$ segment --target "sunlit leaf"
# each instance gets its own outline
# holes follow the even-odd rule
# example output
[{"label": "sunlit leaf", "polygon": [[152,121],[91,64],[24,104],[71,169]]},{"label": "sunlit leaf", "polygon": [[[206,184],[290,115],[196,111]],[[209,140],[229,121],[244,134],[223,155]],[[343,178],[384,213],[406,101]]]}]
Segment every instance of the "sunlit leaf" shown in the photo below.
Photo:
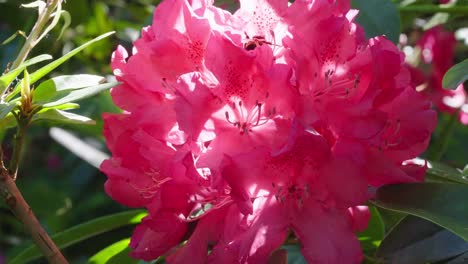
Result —
[{"label": "sunlit leaf", "polygon": [[456,201],[468,201],[468,186],[459,184],[437,183],[411,183],[409,184],[401,184],[389,185],[381,187],[377,190],[376,197],[373,203],[381,207],[388,209],[402,212],[420,217],[426,219],[443,227],[453,232],[468,241],[468,203]]},{"label": "sunlit leaf", "polygon": [[[43,77],[55,69],[62,64],[81,51],[87,47],[98,41],[99,41],[115,33],[113,32],[109,32],[104,34],[103,34],[91,40],[69,52],[60,58],[50,63],[39,69],[33,73],[30,74],[30,80],[31,84],[32,84],[36,82]],[[19,87],[17,86],[13,92],[7,97],[7,99],[11,99],[12,97],[18,93],[18,91]]]},{"label": "sunlit leaf", "polygon": [[98,85],[105,81],[105,78],[97,75],[81,74],[76,75],[67,75],[55,77],[43,82],[35,89],[34,94],[33,102],[40,103],[50,102],[52,98],[56,96],[58,92],[62,91],[78,89]]},{"label": "sunlit leaf", "polygon": [[88,264],[115,264],[126,263],[130,264],[135,263],[139,263],[139,260],[134,259],[129,256],[130,248],[129,249],[130,237],[117,242],[103,249],[97,253],[88,260]]},{"label": "sunlit leaf", "polygon": [[94,125],[95,121],[87,117],[72,113],[60,110],[54,109],[49,109],[46,111],[37,113],[33,118],[33,121],[44,120],[51,121],[59,123],[77,124],[90,125]]},{"label": "sunlit leaf", "polygon": [[[80,242],[84,240],[98,235],[124,226],[137,224],[141,222],[141,220],[147,213],[142,210],[133,210],[131,211],[123,212],[94,219],[90,221],[71,228],[62,232],[53,235],[52,238],[58,247],[62,249]],[[21,252],[21,253],[8,263],[11,264],[22,264],[41,257],[42,255],[38,248],[34,244]]]},{"label": "sunlit leaf", "polygon": [[358,233],[358,238],[361,244],[362,248],[365,253],[373,253],[380,243],[383,238],[385,233],[385,229],[382,218],[381,218],[380,214],[377,209],[373,206],[368,206],[371,213],[371,218],[369,222],[368,227],[362,232]]},{"label": "sunlit leaf", "polygon": [[60,105],[66,103],[73,102],[90,97],[97,94],[101,92],[109,89],[118,85],[117,81],[112,83],[107,83],[95,86],[72,90],[65,90],[59,91],[51,98],[49,98],[47,103],[43,102],[43,107],[50,107]]}]

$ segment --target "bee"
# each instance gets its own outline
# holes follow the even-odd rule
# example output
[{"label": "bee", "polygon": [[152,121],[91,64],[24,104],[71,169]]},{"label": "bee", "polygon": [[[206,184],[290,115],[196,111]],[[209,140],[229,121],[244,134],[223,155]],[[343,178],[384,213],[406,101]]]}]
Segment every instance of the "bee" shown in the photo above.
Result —
[{"label": "bee", "polygon": [[261,46],[264,44],[274,45],[271,43],[266,41],[265,37],[261,36],[253,36],[253,38],[249,38],[246,33],[246,35],[248,40],[245,44],[244,42],[244,49],[246,49],[248,51],[254,50],[256,47]]}]

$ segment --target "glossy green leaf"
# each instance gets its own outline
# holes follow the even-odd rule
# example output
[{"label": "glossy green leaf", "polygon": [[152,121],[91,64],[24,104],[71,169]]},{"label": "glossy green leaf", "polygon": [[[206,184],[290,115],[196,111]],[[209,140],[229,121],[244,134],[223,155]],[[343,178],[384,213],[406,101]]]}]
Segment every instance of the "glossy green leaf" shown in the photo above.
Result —
[{"label": "glossy green leaf", "polygon": [[[59,248],[63,249],[71,245],[76,244],[91,237],[125,226],[137,224],[141,222],[141,220],[147,213],[142,210],[133,210],[131,211],[123,212],[94,219],[90,221],[71,228],[62,232],[53,235],[52,238]],[[29,247],[8,263],[11,264],[21,264],[38,258],[42,256],[41,253],[35,245]]]},{"label": "glossy green leaf", "polygon": [[465,59],[465,60],[451,67],[445,74],[442,81],[442,84],[444,88],[456,89],[457,87],[465,81],[468,80],[468,59]]},{"label": "glossy green leaf", "polygon": [[371,218],[369,222],[368,227],[362,232],[358,233],[358,238],[361,244],[362,249],[366,253],[372,253],[376,250],[384,236],[385,232],[385,227],[381,216],[377,209],[373,206],[368,206],[371,213]]},{"label": "glossy green leaf", "polygon": [[103,249],[97,253],[89,259],[88,264],[114,264],[127,263],[125,264],[139,263],[139,260],[134,259],[129,256],[130,248],[129,249],[130,237],[117,242]]},{"label": "glossy green leaf", "polygon": [[398,43],[400,32],[400,16],[396,5],[390,0],[352,0],[351,3],[352,7],[359,10],[359,13],[355,21],[363,27],[368,38],[384,35],[394,43]]},{"label": "glossy green leaf", "polygon": [[468,263],[468,252],[466,252],[446,262],[443,263],[445,264],[464,264]]},{"label": "glossy green leaf", "polygon": [[443,163],[431,161],[427,161],[428,168],[426,174],[426,180],[428,181],[447,182],[467,184],[468,186],[468,177],[464,175],[461,170],[451,167]]},{"label": "glossy green leaf", "polygon": [[385,263],[399,263],[403,264],[422,263],[432,263],[448,259],[468,251],[468,243],[458,236],[447,230],[431,222],[415,216],[407,216],[392,229],[382,242],[376,254],[377,258]]},{"label": "glossy green leaf", "polygon": [[453,232],[468,241],[468,203],[459,201],[468,201],[468,186],[459,184],[439,183],[411,183],[409,184],[399,184],[383,186],[377,190],[376,197],[373,203],[378,206],[388,209],[397,211],[421,217],[439,225]]},{"label": "glossy green leaf", "polygon": [[60,97],[64,97],[57,94],[61,92],[70,93],[69,89],[70,90],[74,90],[97,85],[102,84],[105,78],[95,75],[81,74],[76,75],[67,75],[55,77],[43,82],[35,89],[34,93],[33,102],[41,104],[48,102],[54,101],[53,98]]},{"label": "glossy green leaf", "polygon": [[[43,77],[55,69],[62,64],[81,51],[87,47],[115,33],[113,32],[108,32],[97,37],[74,49],[66,54],[60,58],[50,63],[39,69],[33,73],[30,74],[30,80],[31,84],[35,83],[36,82]],[[10,94],[7,99],[11,99],[12,97],[18,93],[19,86],[15,87],[15,91]]]},{"label": "glossy green leaf", "polygon": [[15,80],[16,77],[27,67],[38,63],[43,61],[52,59],[52,56],[45,54],[43,54],[28,60],[27,60],[21,64],[15,69],[12,70],[5,74],[0,77],[0,94],[2,94],[8,85]]},{"label": "glossy green leaf", "polygon": [[93,125],[95,124],[95,121],[87,117],[72,113],[61,110],[53,109],[49,109],[46,111],[42,111],[38,113],[33,117],[33,121],[45,120],[60,123],[74,124]]},{"label": "glossy green leaf", "polygon": [[400,212],[389,210],[379,207],[375,207],[378,211],[384,224],[385,229],[385,233],[389,232],[392,228],[402,220],[407,214]]}]

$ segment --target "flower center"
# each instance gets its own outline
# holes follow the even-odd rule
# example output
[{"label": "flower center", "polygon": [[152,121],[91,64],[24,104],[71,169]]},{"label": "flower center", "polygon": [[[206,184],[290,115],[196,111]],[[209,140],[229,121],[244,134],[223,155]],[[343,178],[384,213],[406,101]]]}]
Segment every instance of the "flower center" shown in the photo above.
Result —
[{"label": "flower center", "polygon": [[[348,98],[354,94],[358,87],[360,83],[360,76],[359,74],[347,76],[343,78],[339,78],[342,76],[335,77],[335,72],[332,70],[327,70],[324,75],[323,81],[323,85],[319,85],[320,88],[316,89],[313,93],[314,98],[320,97],[324,95],[331,96],[344,99]],[[317,78],[320,76],[316,73],[314,77]]]},{"label": "flower center", "polygon": [[262,111],[262,107],[263,109],[265,105],[257,101],[253,107],[249,109],[244,106],[240,99],[237,103],[233,102],[230,106],[230,111],[225,111],[225,117],[227,122],[238,128],[241,135],[251,132],[253,128],[266,124],[276,112],[276,108],[266,111]]},{"label": "flower center", "polygon": [[276,190],[275,195],[276,200],[283,204],[284,204],[286,200],[290,200],[294,202],[297,206],[302,207],[304,200],[306,200],[309,196],[309,187],[306,183],[304,186],[300,186],[294,183],[289,183],[285,185],[278,185],[273,182],[272,183],[272,187]]}]

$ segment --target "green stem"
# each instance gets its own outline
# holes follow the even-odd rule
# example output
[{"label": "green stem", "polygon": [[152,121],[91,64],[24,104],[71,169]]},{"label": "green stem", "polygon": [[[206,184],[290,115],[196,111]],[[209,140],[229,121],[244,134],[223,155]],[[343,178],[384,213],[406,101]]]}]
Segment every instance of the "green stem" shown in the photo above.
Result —
[{"label": "green stem", "polygon": [[440,13],[461,14],[468,14],[468,6],[454,6],[446,7],[434,5],[411,5],[409,6],[401,6],[399,7],[399,11],[403,13],[426,13],[430,14],[435,13]]},{"label": "green stem", "polygon": [[457,123],[458,117],[458,111],[450,115],[449,119],[447,120],[443,126],[442,130],[436,140],[437,140],[434,144],[432,148],[430,150],[428,156],[428,160],[435,161],[439,161],[444,153],[447,147],[450,137],[451,134],[454,128]]},{"label": "green stem", "polygon": [[27,57],[29,53],[34,47],[37,43],[37,40],[41,35],[45,26],[46,26],[51,16],[58,4],[60,0],[48,0],[45,9],[40,13],[36,23],[35,24],[32,29],[18,55],[13,63],[12,62],[11,68],[14,69],[18,67]]}]

